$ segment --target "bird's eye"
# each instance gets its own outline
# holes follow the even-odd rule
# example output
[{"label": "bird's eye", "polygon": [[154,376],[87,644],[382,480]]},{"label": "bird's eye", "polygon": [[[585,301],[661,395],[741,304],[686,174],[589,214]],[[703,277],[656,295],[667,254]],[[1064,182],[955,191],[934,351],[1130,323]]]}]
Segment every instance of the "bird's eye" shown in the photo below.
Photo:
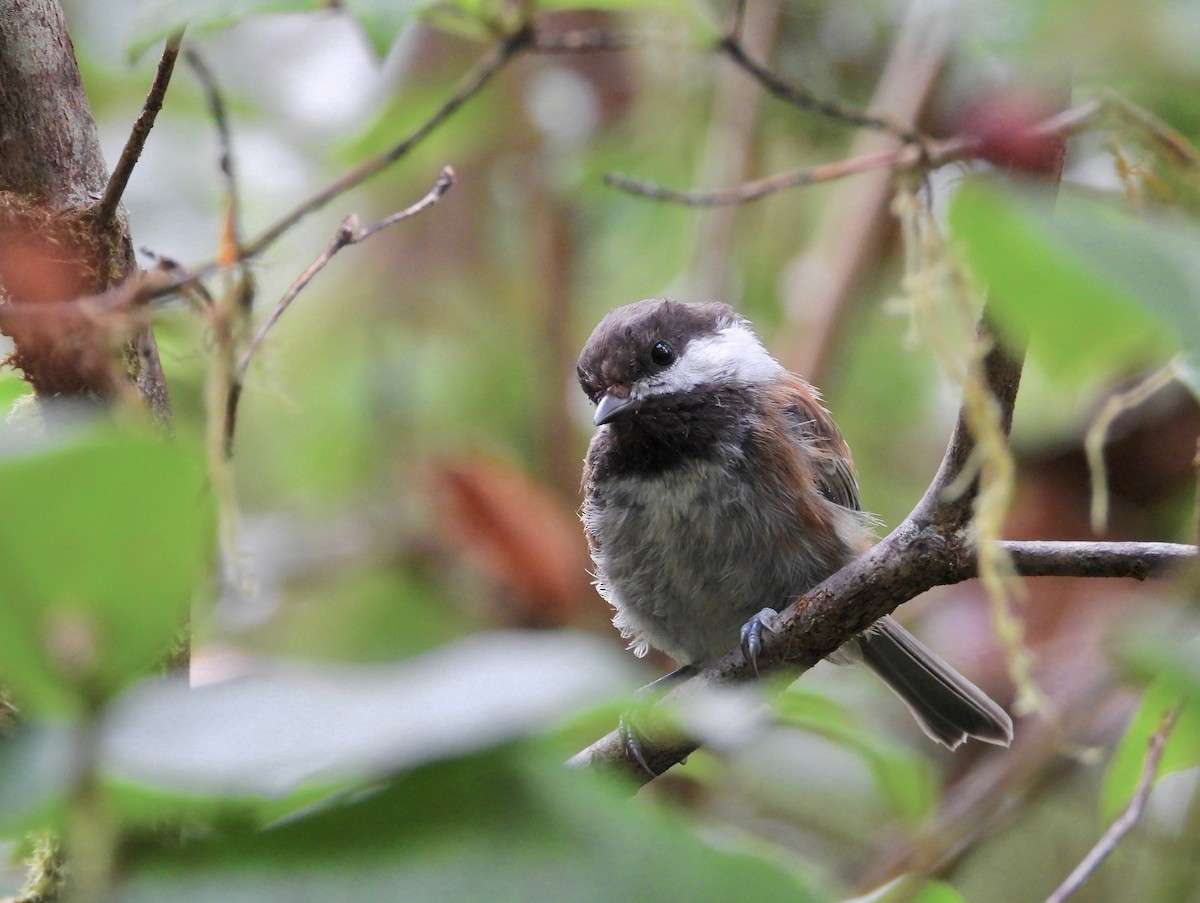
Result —
[{"label": "bird's eye", "polygon": [[664,367],[668,366],[674,362],[676,357],[674,350],[671,345],[663,341],[659,341],[652,347],[650,356],[652,360],[656,365]]}]

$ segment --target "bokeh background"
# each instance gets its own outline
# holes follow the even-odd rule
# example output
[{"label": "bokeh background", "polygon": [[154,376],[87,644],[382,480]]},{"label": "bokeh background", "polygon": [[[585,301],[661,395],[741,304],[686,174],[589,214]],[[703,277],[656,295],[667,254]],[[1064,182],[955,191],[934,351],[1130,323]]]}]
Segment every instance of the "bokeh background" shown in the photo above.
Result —
[{"label": "bokeh background", "polygon": [[[680,187],[720,187],[885,146],[888,139],[782,103],[705,45],[732,15],[729,3],[630,2],[608,11],[568,10],[540,15],[546,32],[598,29],[645,36],[632,50],[519,56],[415,150],[365,185],[312,214],[252,265],[261,317],[352,212],[367,223],[413,203],[447,164],[459,181],[435,207],[339,254],[284,315],[253,364],[243,396],[234,465],[240,507],[236,562],[196,616],[195,670],[215,680],[254,654],[355,663],[393,662],[491,628],[578,628],[621,643],[592,587],[577,509],[591,413],[574,380],[574,359],[593,326],[610,307],[651,296],[727,300],[750,317],[773,352],[819,384],[857,459],[863,502],[888,530],[915,505],[941,459],[960,396],[910,315],[887,173],[780,192],[743,207],[696,208],[633,197],[602,182],[611,170]],[[942,752],[923,739],[901,706],[867,675],[822,666],[794,689],[778,724],[719,754],[704,751],[643,794],[640,803],[682,812],[714,846],[763,849],[833,896],[860,892],[897,873],[933,867],[975,903],[1040,899],[1089,848],[1112,813],[1100,803],[1109,764],[1140,697],[1109,651],[1131,617],[1165,606],[1154,587],[1128,582],[1033,580],[1020,611],[1049,708],[1020,718],[1014,750]],[[956,133],[971,109],[996,97],[1033,97],[1050,108],[1115,90],[1193,139],[1200,135],[1200,6],[1192,2],[1089,0],[989,2],[750,0],[743,42],[779,75],[852,107],[885,111],[938,137]],[[186,37],[211,68],[227,102],[246,233],[252,235],[355,163],[400,141],[441,103],[487,46],[446,9],[396,29],[383,5],[240,16],[227,28],[194,27]],[[1017,538],[1087,538],[1088,474],[1081,439],[1103,398],[1161,360],[1113,361],[1065,383],[1045,373],[1051,349],[1034,347],[1017,407],[1014,440],[1019,475],[1007,532]],[[182,62],[125,198],[135,245],[191,265],[217,254],[223,203],[216,132],[197,80]],[[1114,501],[1108,538],[1191,541],[1195,515],[1192,463],[1200,415],[1188,392],[1169,390],[1117,421],[1108,453]],[[159,11],[136,1],[64,3],[109,163],[116,159],[148,86],[159,45],[129,56]],[[1200,831],[1194,769],[1166,778],[1140,831],[1077,899],[1178,901],[1198,897],[1193,848]],[[1006,704],[1013,693],[982,592],[970,583],[913,601],[900,614],[930,645]],[[1195,205],[1143,146],[1117,130],[1092,129],[1072,142],[1063,183],[1072,190],[1127,199],[1135,208]],[[182,429],[202,423],[210,336],[183,302],[159,311],[155,328]],[[615,706],[562,731],[558,742],[585,744],[612,725]],[[927,184],[938,211],[967,168],[949,166]],[[642,665],[647,681],[670,666],[653,657]],[[6,372],[5,399],[24,391]]]}]

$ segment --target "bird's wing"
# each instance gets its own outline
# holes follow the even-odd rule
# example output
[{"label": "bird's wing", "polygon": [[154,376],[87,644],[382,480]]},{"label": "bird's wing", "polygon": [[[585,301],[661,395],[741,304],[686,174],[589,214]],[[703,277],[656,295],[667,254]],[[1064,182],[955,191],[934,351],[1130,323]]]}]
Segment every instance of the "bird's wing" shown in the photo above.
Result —
[{"label": "bird's wing", "polygon": [[834,503],[853,510],[861,510],[859,491],[850,450],[828,411],[822,406],[818,392],[800,377],[788,373],[780,389],[787,394],[788,430],[810,450],[815,466],[815,474],[821,493]]}]

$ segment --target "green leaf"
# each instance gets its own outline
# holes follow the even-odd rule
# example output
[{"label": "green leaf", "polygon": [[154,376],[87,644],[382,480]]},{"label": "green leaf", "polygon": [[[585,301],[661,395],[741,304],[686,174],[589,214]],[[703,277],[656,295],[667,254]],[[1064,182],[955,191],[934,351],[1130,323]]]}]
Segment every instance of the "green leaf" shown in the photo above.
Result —
[{"label": "green leaf", "polygon": [[0,830],[13,833],[27,831],[45,824],[59,814],[61,803],[75,783],[78,760],[77,752],[81,728],[75,725],[61,722],[22,723],[0,743]]},{"label": "green leaf", "polygon": [[564,903],[621,900],[654,900],[663,903],[724,903],[737,899],[807,901],[814,897],[775,862],[708,847],[668,816],[651,807],[631,805],[625,788],[617,788],[588,772],[564,770],[558,760],[543,760],[521,747],[426,766],[371,793],[358,793],[264,833],[228,832],[219,841],[151,852],[132,862],[119,896],[126,903],[167,900],[200,903],[248,898],[261,902],[334,899],[404,900],[408,903],[455,900],[522,901],[550,899]]},{"label": "green leaf", "polygon": [[972,270],[988,288],[991,310],[1002,336],[1018,341],[1031,339],[1048,375],[1068,380],[1140,366],[1182,350],[1191,355],[1200,351],[1200,232],[1186,223],[1144,221],[1105,203],[1065,193],[1053,209],[1048,199],[1004,192],[980,181],[971,181],[958,190],[950,206],[950,225]]},{"label": "green leaf", "polygon": [[208,565],[211,518],[202,498],[203,470],[198,447],[182,439],[171,441],[145,431],[107,427],[84,430],[62,445],[0,457],[0,645],[0,678],[14,691],[24,708],[33,714],[75,712],[106,699],[162,659],[186,619],[192,595]]},{"label": "green leaf", "polygon": [[1140,705],[1106,770],[1101,805],[1106,818],[1110,820],[1128,804],[1140,776],[1149,739],[1159,727],[1163,716],[1177,704],[1181,705],[1178,718],[1167,742],[1158,772],[1158,778],[1200,764],[1200,619],[1190,612],[1173,610],[1168,612],[1151,611],[1117,632],[1116,654],[1119,662],[1132,676],[1149,682]]},{"label": "green leaf", "polygon": [[819,734],[857,754],[871,771],[880,790],[896,814],[911,821],[919,821],[930,812],[937,798],[937,787],[933,772],[925,760],[909,751],[889,743],[868,728],[856,714],[841,704],[819,693],[798,689],[794,686],[777,699],[776,710],[782,721]]},{"label": "green leaf", "polygon": [[1122,665],[1136,677],[1149,683],[1159,680],[1168,681],[1177,691],[1178,695],[1200,698],[1200,617],[1186,611],[1165,613],[1152,610],[1143,615],[1120,632],[1116,652]]},{"label": "green leaf", "polygon": [[183,675],[143,682],[100,712],[97,729],[87,734],[75,724],[28,720],[0,745],[0,830],[61,826],[62,802],[74,786],[82,756],[95,760],[109,806],[125,825],[153,826],[167,819],[258,827],[332,795],[433,761],[485,749],[546,729],[564,716],[628,687],[629,661],[609,644],[585,635],[546,632],[481,634],[408,661],[380,666],[304,666],[259,659],[245,677],[192,689]]},{"label": "green leaf", "polygon": [[[1146,689],[1136,712],[1106,769],[1101,799],[1103,820],[1112,821],[1128,804],[1140,779],[1150,737],[1160,728],[1163,718],[1182,698],[1179,683],[1167,677],[1160,677]],[[1200,702],[1193,696],[1184,703],[1169,737],[1159,764],[1156,781],[1172,773],[1200,765]]]},{"label": "green leaf", "polygon": [[402,663],[370,666],[308,666],[261,661],[244,677],[194,689],[181,677],[142,684],[105,711],[100,751],[101,770],[112,779],[184,793],[232,797],[280,797],[312,784],[324,785],[365,776],[384,776],[434,760],[486,748],[546,728],[562,715],[627,688],[628,662],[600,639],[575,634],[498,632],[471,637]]},{"label": "green leaf", "polygon": [[314,0],[147,0],[135,16],[128,44],[127,54],[131,60],[136,60],[151,46],[158,43],[186,26],[194,33],[212,32],[228,27],[253,14],[277,12],[292,12],[311,11],[326,8],[327,4]]}]

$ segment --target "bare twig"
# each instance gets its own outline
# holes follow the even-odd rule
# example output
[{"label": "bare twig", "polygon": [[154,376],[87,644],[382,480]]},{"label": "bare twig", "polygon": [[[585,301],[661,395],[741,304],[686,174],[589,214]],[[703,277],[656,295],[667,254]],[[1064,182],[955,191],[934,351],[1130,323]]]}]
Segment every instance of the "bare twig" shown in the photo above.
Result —
[{"label": "bare twig", "polygon": [[[891,170],[878,170],[855,179],[842,181],[828,196],[810,240],[787,266],[783,306],[788,343],[781,351],[781,362],[817,385],[826,385],[828,368],[845,346],[842,335],[858,304],[866,301],[859,287],[869,281],[896,226],[892,209],[897,183]],[[901,121],[917,123],[933,94],[949,50],[953,28],[950,9],[931,9],[932,4],[910,3],[898,25],[888,57],[869,103],[869,108]],[[899,139],[885,133],[861,130],[854,136],[848,157],[858,157],[895,148]]]},{"label": "bare twig", "polygon": [[852,109],[834,101],[818,97],[805,88],[786,82],[764,66],[750,58],[744,47],[735,36],[730,35],[721,39],[717,47],[733,62],[762,84],[765,89],[782,100],[800,109],[811,111],[850,125],[883,131],[897,136],[907,142],[918,143],[922,139],[911,127]]},{"label": "bare twig", "polygon": [[304,217],[374,175],[405,155],[452,115],[460,107],[483,89],[486,85],[514,56],[532,45],[534,34],[532,27],[525,26],[512,33],[491,48],[462,79],[457,89],[416,129],[393,147],[359,165],[334,181],[275,222],[242,248],[243,258],[256,256],[294,226]]},{"label": "bare twig", "polygon": [[183,35],[183,28],[168,37],[158,64],[152,84],[118,161],[109,178],[97,210],[97,218],[100,223],[108,223],[114,218],[134,167],[139,159],[149,134],[152,129],[166,93],[178,54]]},{"label": "bare twig", "polygon": [[240,194],[235,170],[231,136],[225,104],[219,87],[213,74],[200,54],[190,46],[184,53],[185,58],[200,84],[216,127],[220,151],[219,164],[226,195],[226,204],[219,258],[223,263],[232,263],[242,258],[240,220]]},{"label": "bare twig", "polygon": [[[146,246],[141,246],[138,250],[153,261],[158,270],[172,280],[172,284],[178,284],[179,290],[190,296],[199,307],[211,306],[214,302],[212,295],[195,274],[179,261],[167,255]],[[180,284],[174,280],[187,280]],[[128,302],[133,307],[133,298]]]},{"label": "bare twig", "polygon": [[[286,214],[249,242],[241,245],[239,260],[220,259],[206,262],[172,278],[127,280],[118,293],[106,293],[105,307],[133,309],[173,295],[181,290],[197,286],[199,281],[258,255],[310,213],[319,209],[335,198],[357,186],[405,155],[444,122],[461,106],[477,93],[517,54],[534,48],[535,35],[532,27],[524,27],[505,38],[482,57],[460,82],[454,93],[408,136],[388,150],[368,160],[346,173]],[[602,37],[590,32],[580,32],[575,39],[566,35],[546,39],[539,49],[548,52],[572,49],[566,45],[575,40],[580,45],[578,49],[589,49],[588,45],[608,44],[603,48],[594,45],[591,49],[620,49],[615,45],[625,46],[622,39],[612,35]],[[67,305],[89,302],[89,297],[60,302]]]},{"label": "bare twig", "polygon": [[389,226],[416,215],[436,203],[455,182],[454,171],[448,166],[443,168],[434,184],[425,196],[412,205],[365,228],[358,228],[356,217],[352,215],[345,218],[326,247],[290,286],[260,326],[242,352],[233,371],[226,404],[225,429],[225,454],[231,453],[233,437],[236,427],[236,415],[245,376],[253,357],[275,324],[295,299],[342,248],[363,241]]},{"label": "bare twig", "polygon": [[[867,172],[888,169],[898,172],[912,170],[932,170],[950,163],[971,158],[978,152],[977,141],[961,136],[918,145],[909,143],[893,149],[873,152],[761,179],[730,188],[711,191],[677,190],[646,180],[636,179],[611,172],[604,177],[607,184],[643,197],[695,206],[706,206],[746,203],[783,189],[836,180]],[[1089,101],[1050,117],[1035,126],[1030,133],[1037,137],[1070,135],[1087,125],[1103,107],[1101,101]]]},{"label": "bare twig", "polygon": [[1096,844],[1058,888],[1046,898],[1046,903],[1062,903],[1075,893],[1113,851],[1117,845],[1139,820],[1149,798],[1168,739],[1178,717],[1179,709],[1178,705],[1165,714],[1155,732],[1151,735],[1140,775],[1131,800],[1123,812],[1115,819]]},{"label": "bare twig", "polygon": [[[738,184],[750,178],[754,164],[755,135],[766,97],[758,84],[733,67],[717,67],[707,124],[696,171],[701,184]],[[733,278],[737,255],[732,251],[741,214],[735,205],[725,205],[695,218],[695,230],[687,266],[687,294],[696,297],[730,297],[734,289]],[[740,41],[768,57],[775,44],[783,12],[780,4],[759,3],[735,12],[734,22]]]},{"label": "bare twig", "polygon": [[1197,558],[1197,547],[1185,544],[1154,542],[1029,541],[1002,541],[998,544],[1011,558],[1017,574],[1029,577],[1057,576],[1147,579],[1163,577],[1180,565]]},{"label": "bare twig", "polygon": [[888,150],[784,173],[744,183],[731,188],[708,191],[672,189],[649,180],[635,179],[616,173],[609,173],[604,176],[605,183],[638,196],[692,206],[719,206],[745,203],[757,200],[784,189],[839,179],[867,171],[899,167],[905,155],[897,150]]},{"label": "bare twig", "polygon": [[344,220],[328,245],[306,270],[291,285],[259,328],[241,355],[236,371],[239,377],[245,374],[251,359],[271,329],[296,297],[342,248],[357,243],[398,222],[416,215],[436,202],[454,183],[454,173],[450,167],[444,167],[428,194],[414,204],[365,228],[357,229],[357,219],[352,215]]},{"label": "bare twig", "polygon": [[[933,481],[909,518],[921,526],[938,526],[945,530],[964,531],[970,522],[978,486],[978,476],[960,489],[978,447],[978,441],[971,428],[970,415],[964,400],[946,452]],[[979,325],[977,340],[989,349],[980,363],[982,390],[995,400],[998,407],[998,425],[1001,438],[1007,438],[1011,430],[1012,418],[1023,365],[1023,353],[1015,353],[997,340],[988,326],[986,315]]]}]

